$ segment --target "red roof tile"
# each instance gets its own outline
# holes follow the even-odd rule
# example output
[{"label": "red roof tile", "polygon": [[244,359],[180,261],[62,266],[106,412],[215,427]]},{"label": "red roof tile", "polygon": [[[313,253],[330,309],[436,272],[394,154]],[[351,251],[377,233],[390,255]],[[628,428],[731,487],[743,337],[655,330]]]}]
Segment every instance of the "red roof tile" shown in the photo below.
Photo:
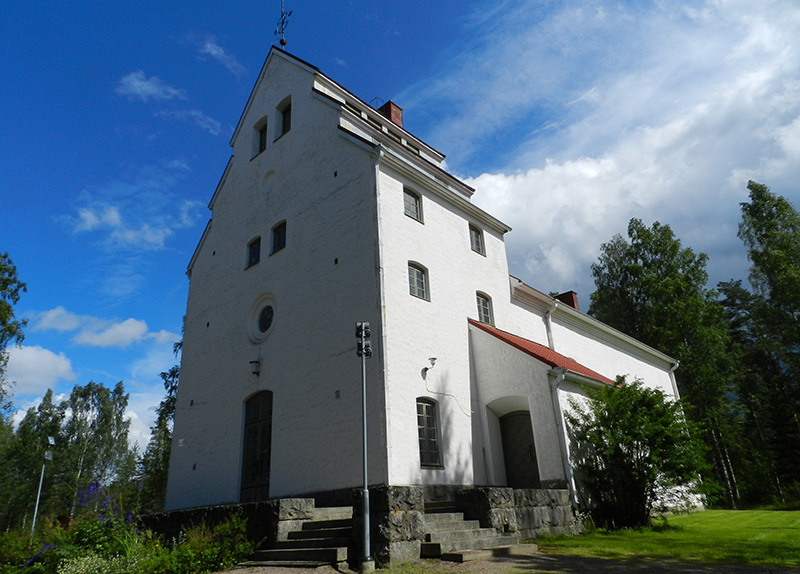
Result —
[{"label": "red roof tile", "polygon": [[609,384],[616,384],[612,380],[584,366],[572,359],[554,351],[548,347],[501,330],[487,324],[476,321],[468,318],[470,324],[492,335],[498,339],[548,365],[552,367],[563,367],[572,372],[581,375]]}]

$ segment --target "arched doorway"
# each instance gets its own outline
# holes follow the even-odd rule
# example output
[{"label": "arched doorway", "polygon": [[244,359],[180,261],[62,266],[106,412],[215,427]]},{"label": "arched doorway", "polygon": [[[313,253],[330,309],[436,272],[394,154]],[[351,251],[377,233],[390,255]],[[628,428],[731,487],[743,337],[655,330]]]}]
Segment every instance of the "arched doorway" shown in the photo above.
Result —
[{"label": "arched doorway", "polygon": [[499,418],[507,484],[511,488],[540,488],[540,480],[530,413],[526,411],[514,411]]},{"label": "arched doorway", "polygon": [[269,495],[273,393],[269,391],[262,391],[250,397],[245,404],[245,418],[242,467],[241,502],[250,502],[269,499]]}]

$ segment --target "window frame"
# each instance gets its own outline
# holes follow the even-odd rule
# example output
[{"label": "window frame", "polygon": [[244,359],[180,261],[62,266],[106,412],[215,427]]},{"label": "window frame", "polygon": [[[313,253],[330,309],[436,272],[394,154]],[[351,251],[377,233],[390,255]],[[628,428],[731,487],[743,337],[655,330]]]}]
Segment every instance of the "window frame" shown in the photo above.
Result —
[{"label": "window frame", "polygon": [[[422,195],[404,186],[403,190],[404,212],[406,216],[423,224],[424,224],[422,199]],[[416,214],[412,213],[416,210]]]},{"label": "window frame", "polygon": [[275,254],[286,248],[287,240],[287,227],[286,220],[283,220],[271,228],[271,243],[270,256]]},{"label": "window frame", "polygon": [[249,269],[260,262],[261,250],[261,235],[252,239],[247,245],[247,256],[246,265],[245,269]]},{"label": "window frame", "polygon": [[[469,223],[469,234],[471,250],[482,255],[486,255],[484,236],[483,230],[479,227]],[[477,248],[475,247],[477,242]]]},{"label": "window frame", "polygon": [[[409,260],[408,265],[408,278],[409,294],[415,297],[426,301],[430,301],[430,287],[428,269],[418,263]],[[421,279],[422,285],[421,293],[420,295],[419,280]],[[412,278],[412,269],[416,273]]]},{"label": "window frame", "polygon": [[[440,469],[444,468],[441,445],[441,434],[438,402],[428,397],[416,397],[417,435],[421,468],[429,468]],[[432,425],[428,423],[432,420]]]},{"label": "window frame", "polygon": [[276,135],[274,140],[276,141],[285,135],[291,130],[292,118],[292,103],[291,96],[287,96],[276,108],[277,114],[275,130]]},{"label": "window frame", "polygon": [[268,116],[264,116],[257,122],[253,126],[252,153],[251,159],[256,157],[266,150],[268,142],[267,143],[268,135]]},{"label": "window frame", "polygon": [[[478,312],[478,318],[479,322],[494,326],[494,320],[492,300],[488,295],[482,292],[476,292],[476,300]],[[481,304],[485,302],[485,305]]]}]

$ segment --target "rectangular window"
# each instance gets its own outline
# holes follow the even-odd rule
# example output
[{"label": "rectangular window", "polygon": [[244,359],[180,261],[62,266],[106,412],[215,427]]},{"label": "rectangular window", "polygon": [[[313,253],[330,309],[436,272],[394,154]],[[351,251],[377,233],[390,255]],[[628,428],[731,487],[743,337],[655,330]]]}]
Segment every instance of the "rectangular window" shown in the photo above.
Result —
[{"label": "rectangular window", "polygon": [[291,103],[288,103],[281,111],[281,136],[287,133],[291,128]]},{"label": "rectangular window", "polygon": [[258,135],[259,139],[258,144],[258,153],[265,151],[267,143],[267,126],[266,124],[258,130]]},{"label": "rectangular window", "polygon": [[408,266],[409,288],[410,295],[428,300],[427,274],[425,270],[415,265],[409,264]]},{"label": "rectangular window", "polygon": [[248,244],[248,250],[247,267],[250,267],[260,262],[261,241],[260,237],[255,239]]},{"label": "rectangular window", "polygon": [[485,255],[483,236],[482,230],[476,227],[477,226],[470,225],[469,228],[471,249],[476,252]]},{"label": "rectangular window", "polygon": [[432,401],[425,399],[416,399],[420,458],[421,467],[430,466],[441,467],[441,462],[438,444],[438,437],[436,404]]},{"label": "rectangular window", "polygon": [[404,189],[404,214],[418,221],[422,222],[422,212],[421,197],[417,194],[407,189]]},{"label": "rectangular window", "polygon": [[272,231],[272,244],[271,255],[285,248],[286,244],[286,222],[282,222],[274,227]]}]

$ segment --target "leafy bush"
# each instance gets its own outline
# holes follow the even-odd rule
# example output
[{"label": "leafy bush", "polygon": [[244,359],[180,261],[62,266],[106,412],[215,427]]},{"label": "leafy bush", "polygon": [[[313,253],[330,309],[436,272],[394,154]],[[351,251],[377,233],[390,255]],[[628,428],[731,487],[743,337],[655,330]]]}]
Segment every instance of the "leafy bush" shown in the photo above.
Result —
[{"label": "leafy bush", "polygon": [[253,553],[255,546],[246,537],[246,519],[232,514],[229,519],[211,528],[203,523],[190,528],[177,539],[165,544],[162,538],[149,531],[142,531],[135,524],[117,520],[101,520],[97,517],[86,517],[66,526],[45,526],[41,531],[42,542],[32,543],[26,533],[8,532],[0,535],[0,568],[0,574],[115,574],[192,574],[227,569]]},{"label": "leafy bush", "polygon": [[628,383],[620,377],[617,385],[587,391],[588,399],[585,408],[573,402],[573,411],[567,415],[576,481],[597,525],[611,529],[647,526],[655,505],[666,500],[673,506],[692,493],[703,465],[704,448],[684,419],[680,404],[666,398],[661,391],[645,388],[640,380]]}]

